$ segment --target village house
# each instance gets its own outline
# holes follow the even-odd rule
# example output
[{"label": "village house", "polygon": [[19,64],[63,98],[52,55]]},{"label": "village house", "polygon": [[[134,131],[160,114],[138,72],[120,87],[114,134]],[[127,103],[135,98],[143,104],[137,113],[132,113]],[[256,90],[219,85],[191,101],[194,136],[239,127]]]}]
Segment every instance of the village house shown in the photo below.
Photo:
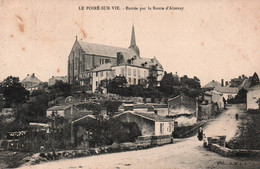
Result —
[{"label": "village house", "polygon": [[63,117],[68,120],[71,121],[72,119],[76,119],[79,115],[78,116],[79,112],[79,109],[72,105],[57,105],[59,106],[54,106],[47,109],[46,112],[46,116],[48,117],[55,116],[53,115],[57,114],[57,116]]},{"label": "village house", "polygon": [[215,103],[217,104],[219,109],[223,109],[224,107],[224,103],[223,98],[224,98],[222,94],[214,90],[210,90],[212,91],[206,91],[204,94],[204,101],[207,101],[209,103]]},{"label": "village house", "polygon": [[122,113],[114,116],[114,118],[123,122],[129,122],[127,123],[134,122],[138,125],[138,126],[142,134],[142,136],[156,136],[167,135],[171,135],[174,130],[174,120],[160,116],[156,114],[152,113],[145,113],[129,111],[126,111]]},{"label": "village house", "polygon": [[[104,45],[89,43],[81,41],[76,40],[73,46],[69,56],[68,63],[68,81],[70,84],[74,84],[83,86],[87,86],[87,89],[94,92],[100,87],[101,81],[107,79],[111,79],[117,76],[125,76],[127,81],[128,85],[135,85],[144,83],[147,78],[151,72],[150,70],[153,69],[158,76],[158,80],[162,80],[161,79],[163,75],[163,70],[162,66],[156,58],[141,58],[139,49],[136,44],[135,36],[134,27],[132,27],[132,31],[131,42],[129,48],[123,48]],[[105,94],[107,89],[102,89]]]},{"label": "village house", "polygon": [[257,85],[253,87],[248,90],[247,97],[247,110],[250,109],[259,109],[260,107],[259,108],[260,102],[259,104],[260,98],[260,85]]},{"label": "village house", "polygon": [[31,74],[27,74],[27,77],[22,80],[21,83],[23,87],[31,93],[33,92],[31,91],[42,89],[43,87],[42,82],[36,77],[34,73],[33,74],[29,75]]},{"label": "village house", "polygon": [[147,104],[141,103],[132,104],[126,103],[124,103],[118,107],[119,114],[125,111],[144,112],[142,113],[154,113],[161,116],[167,116],[168,114],[168,105],[166,104],[162,104],[146,103]]},{"label": "village house", "polygon": [[218,82],[214,80],[211,81],[202,87],[202,89],[209,90],[211,90],[215,88],[216,87],[221,87],[221,84]]},{"label": "village house", "polygon": [[238,93],[239,89],[238,87],[215,87],[215,91],[216,91],[220,93],[224,95],[223,96],[225,99],[226,100],[234,98]]},{"label": "village house", "polygon": [[62,81],[64,83],[68,83],[68,79],[67,76],[51,76],[53,77],[49,79],[48,82],[48,86],[52,86],[53,85],[58,81]]}]

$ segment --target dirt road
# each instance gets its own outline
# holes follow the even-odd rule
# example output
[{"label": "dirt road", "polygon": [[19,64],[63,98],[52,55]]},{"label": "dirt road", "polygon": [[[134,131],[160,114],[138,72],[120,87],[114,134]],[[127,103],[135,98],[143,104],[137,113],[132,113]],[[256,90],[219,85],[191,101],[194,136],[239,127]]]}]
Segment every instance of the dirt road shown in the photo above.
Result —
[{"label": "dirt road", "polygon": [[[155,169],[161,168],[165,169],[168,168],[175,169],[216,168],[251,168],[260,168],[260,161],[256,159],[235,158],[235,159],[224,157],[212,152],[205,150],[202,146],[202,142],[197,140],[196,136],[186,139],[176,139],[175,144],[171,144],[153,148],[144,150],[107,154],[89,157],[56,161],[37,165],[29,167],[27,166],[23,168],[44,168],[48,169],[59,168],[72,168],[111,169],[128,169],[133,168],[144,169],[148,168]],[[211,122],[210,122],[208,126],[203,129],[206,136],[221,135],[226,135],[228,140],[236,134],[239,121],[236,121],[235,116],[236,113],[241,113],[242,110],[235,106],[233,106],[221,114],[218,118]]]}]

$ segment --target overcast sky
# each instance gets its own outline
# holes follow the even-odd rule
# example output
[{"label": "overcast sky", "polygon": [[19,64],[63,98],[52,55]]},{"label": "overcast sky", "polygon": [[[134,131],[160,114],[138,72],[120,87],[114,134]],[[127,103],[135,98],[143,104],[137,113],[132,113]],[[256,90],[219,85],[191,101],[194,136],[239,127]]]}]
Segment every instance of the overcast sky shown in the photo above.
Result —
[{"label": "overcast sky", "polygon": [[[260,76],[260,1],[254,0],[229,0],[210,1],[198,0],[191,2],[183,0],[166,0],[162,2],[138,0],[73,0],[44,0],[35,2],[30,0],[1,0],[0,5],[0,23],[1,27],[0,36],[0,81],[10,75],[19,76],[21,81],[28,74],[35,73],[40,80],[46,81],[52,76],[58,76],[67,75],[67,64],[68,56],[75,40],[77,34],[79,39],[89,42],[124,47],[128,47],[130,43],[132,25],[134,22],[137,43],[142,57],[157,57],[167,72],[177,72],[181,76],[186,74],[190,77],[197,76],[201,81],[202,85],[214,79],[218,81],[222,78],[228,80],[243,74],[250,77],[256,71]],[[147,7],[171,6],[184,7],[184,11],[176,10],[163,10],[129,11],[123,10],[126,6]],[[120,5],[121,11],[112,10],[102,11],[86,10],[82,11],[78,10],[78,6],[94,6],[97,5],[104,6]]]}]

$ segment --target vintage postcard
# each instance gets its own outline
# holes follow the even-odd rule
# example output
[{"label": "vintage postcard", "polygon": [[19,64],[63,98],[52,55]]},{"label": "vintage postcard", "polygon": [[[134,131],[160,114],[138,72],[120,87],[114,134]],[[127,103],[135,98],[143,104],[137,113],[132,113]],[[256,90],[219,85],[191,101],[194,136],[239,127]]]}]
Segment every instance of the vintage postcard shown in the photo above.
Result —
[{"label": "vintage postcard", "polygon": [[260,127],[259,123],[260,117],[260,0],[207,0],[165,0],[161,1],[151,0],[0,0],[0,7],[0,120],[0,168],[112,168],[116,169],[129,168],[255,168],[260,168]]}]

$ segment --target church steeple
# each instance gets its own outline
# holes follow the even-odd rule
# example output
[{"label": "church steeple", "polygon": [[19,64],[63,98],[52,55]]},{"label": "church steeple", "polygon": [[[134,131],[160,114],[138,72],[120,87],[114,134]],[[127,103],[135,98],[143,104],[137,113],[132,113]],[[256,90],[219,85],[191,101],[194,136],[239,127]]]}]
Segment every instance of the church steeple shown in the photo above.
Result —
[{"label": "church steeple", "polygon": [[134,25],[132,25],[132,29],[131,40],[130,47],[133,46],[137,45],[136,44],[135,36]]},{"label": "church steeple", "polygon": [[136,44],[135,33],[134,29],[134,25],[132,25],[132,29],[131,40],[129,48],[133,49],[137,55],[139,57],[140,57],[140,53],[139,49]]}]

